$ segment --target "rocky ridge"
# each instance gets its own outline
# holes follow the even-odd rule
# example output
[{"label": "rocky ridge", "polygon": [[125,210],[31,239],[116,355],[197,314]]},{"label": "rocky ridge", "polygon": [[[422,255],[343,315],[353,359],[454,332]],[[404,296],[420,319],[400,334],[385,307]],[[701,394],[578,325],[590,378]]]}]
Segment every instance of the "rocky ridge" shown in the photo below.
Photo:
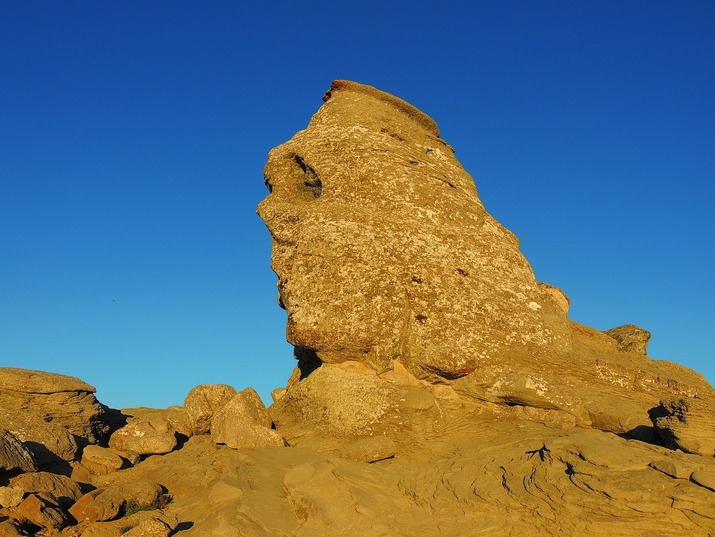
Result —
[{"label": "rocky ridge", "polygon": [[559,288],[536,280],[516,238],[485,211],[472,180],[428,116],[396,97],[355,82],[335,81],[306,129],[270,153],[264,176],[270,193],[258,209],[273,238],[273,267],[278,276],[279,302],[288,312],[287,337],[295,347],[296,369],[285,387],[273,391],[274,402],[267,410],[254,390],[221,385],[197,385],[179,408],[109,410],[95,400],[93,387],[69,376],[0,367],[0,535],[130,536],[469,536],[620,535],[709,536],[715,533],[715,434],[713,390],[697,372],[647,357],[648,332],[632,324],[601,332],[568,320],[569,299]]}]

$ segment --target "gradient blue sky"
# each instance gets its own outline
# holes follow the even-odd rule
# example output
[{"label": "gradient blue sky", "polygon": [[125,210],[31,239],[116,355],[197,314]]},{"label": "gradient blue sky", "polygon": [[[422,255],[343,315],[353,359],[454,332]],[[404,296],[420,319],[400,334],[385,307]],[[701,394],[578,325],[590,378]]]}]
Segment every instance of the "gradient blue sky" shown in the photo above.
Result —
[{"label": "gradient blue sky", "polygon": [[276,304],[275,276],[270,269],[270,237],[254,209],[266,193],[261,175],[268,151],[305,127],[333,78],[365,82],[402,97],[431,115],[475,181],[488,211],[516,234],[539,279],[563,288],[572,300],[571,319],[602,329],[633,322],[652,331],[650,356],[686,364],[715,382],[713,354],[715,230],[715,2],[682,1],[309,2],[57,1],[3,0],[0,9],[0,365],[45,370],[77,376],[96,386],[100,401],[114,407],[180,405],[189,389],[200,383],[228,383],[239,389],[251,385],[268,401],[271,388],[284,385],[295,363],[284,339],[285,314]]}]

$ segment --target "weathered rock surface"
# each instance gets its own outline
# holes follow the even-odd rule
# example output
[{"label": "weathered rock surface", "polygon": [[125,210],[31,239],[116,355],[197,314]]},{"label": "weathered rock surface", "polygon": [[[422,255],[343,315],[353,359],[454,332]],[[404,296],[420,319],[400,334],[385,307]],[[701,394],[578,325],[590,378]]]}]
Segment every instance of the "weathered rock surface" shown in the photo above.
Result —
[{"label": "weathered rock surface", "polygon": [[210,428],[212,437],[216,443],[223,444],[233,448],[249,448],[284,445],[283,439],[276,431],[271,429],[273,422],[257,392],[250,387],[237,393],[219,410],[213,416]]},{"label": "weathered rock surface", "polygon": [[[95,388],[79,379],[65,375],[15,368],[0,368],[0,423],[14,422],[14,418],[21,414],[34,416],[46,422],[61,426],[83,443],[98,443],[106,437],[108,427],[105,417],[106,408],[97,401],[94,395]],[[6,425],[7,429],[14,430]]]},{"label": "weathered rock surface", "polygon": [[140,507],[151,507],[156,505],[163,494],[163,490],[160,485],[152,481],[141,479],[124,483],[116,483],[107,487],[94,490],[80,498],[70,509],[70,514],[79,522],[97,522],[113,520],[120,517],[129,506]]},{"label": "weathered rock surface", "polygon": [[162,417],[149,420],[139,420],[131,422],[113,433],[109,440],[109,444],[111,448],[120,452],[132,452],[142,455],[164,454],[173,450],[177,444],[176,432],[171,424],[167,419]]},{"label": "weathered rock surface", "polygon": [[651,411],[651,415],[655,429],[664,440],[671,445],[689,453],[694,453],[709,457],[715,456],[715,402],[711,399],[684,398],[661,401],[659,406]]},{"label": "weathered rock surface", "polygon": [[213,416],[215,412],[219,410],[236,394],[236,390],[232,386],[221,384],[216,384],[212,385],[204,384],[195,387],[188,393],[184,403],[184,408],[192,426],[194,434],[205,434],[209,433]]},{"label": "weathered rock surface", "polygon": [[647,346],[651,336],[650,332],[635,325],[630,324],[607,330],[604,333],[616,340],[618,349],[624,352],[632,352],[643,355],[647,355]]},{"label": "weathered rock surface", "polygon": [[21,524],[27,524],[41,528],[56,531],[67,525],[69,521],[65,512],[55,503],[51,497],[34,494],[29,494],[13,511],[13,518]]},{"label": "weathered rock surface", "polygon": [[77,458],[79,450],[75,437],[66,427],[53,421],[46,421],[42,414],[38,414],[31,412],[24,412],[12,411],[0,417],[0,423],[14,434],[32,454],[35,460],[40,466],[65,461],[72,461]]},{"label": "weathered rock surface", "polygon": [[114,451],[110,449],[99,446],[89,445],[83,451],[81,462],[83,466],[95,474],[102,475],[119,470],[124,465],[124,459]]},{"label": "weathered rock surface", "polygon": [[[626,440],[611,433],[571,427],[553,428],[527,418],[521,409],[450,399],[437,399],[441,419],[421,436],[398,436],[395,440],[396,456],[370,464],[348,460],[340,454],[301,447],[269,447],[250,450],[234,450],[215,445],[209,436],[194,436],[181,449],[114,474],[117,481],[160,480],[174,495],[166,513],[178,518],[181,536],[229,535],[278,536],[431,536],[446,535],[504,537],[511,535],[534,537],[570,535],[683,536],[705,537],[715,532],[714,492],[689,478],[693,474],[707,483],[707,473],[715,470],[714,460],[632,440]],[[686,477],[673,477],[653,467],[656,460],[681,468]]]},{"label": "weathered rock surface", "polygon": [[7,430],[0,429],[0,473],[18,470],[29,472],[37,471],[37,466],[32,454],[17,437]]},{"label": "weathered rock surface", "polygon": [[515,236],[493,219],[481,204],[472,177],[464,170],[430,118],[402,100],[371,87],[347,81],[335,81],[306,129],[270,152],[264,175],[270,193],[257,209],[273,236],[272,266],[277,274],[280,303],[288,312],[287,339],[295,346],[302,378],[320,365],[355,361],[382,373],[402,364],[415,378],[452,387],[455,391],[476,400],[548,410],[557,409],[570,413],[579,425],[623,432],[650,425],[647,412],[662,399],[712,394],[712,388],[699,374],[674,364],[653,361],[632,351],[622,353],[614,337],[567,320],[568,300],[558,288],[537,282]]},{"label": "weathered rock surface", "polygon": [[48,495],[48,494],[55,498],[59,507],[66,509],[73,505],[75,501],[81,497],[81,491],[79,485],[68,477],[47,472],[36,472],[23,474],[12,478],[9,483],[8,488],[20,491],[24,497],[30,494]]}]

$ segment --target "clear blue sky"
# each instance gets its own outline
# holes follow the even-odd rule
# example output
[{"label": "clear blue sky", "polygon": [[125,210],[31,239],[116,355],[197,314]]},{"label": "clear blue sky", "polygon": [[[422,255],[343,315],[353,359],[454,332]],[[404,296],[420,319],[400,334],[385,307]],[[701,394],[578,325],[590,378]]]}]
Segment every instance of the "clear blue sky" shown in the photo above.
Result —
[{"label": "clear blue sky", "polygon": [[715,2],[682,1],[307,2],[59,1],[3,0],[0,4],[0,365],[40,369],[78,376],[97,387],[99,400],[113,407],[180,405],[189,389],[200,383],[229,383],[238,389],[253,385],[267,401],[272,388],[284,385],[295,363],[284,339],[285,313],[276,306],[275,276],[270,270],[270,237],[254,209],[266,193],[261,175],[268,151],[306,126],[332,79],[345,78],[371,84],[406,99],[433,117],[475,181],[487,209],[516,234],[539,279],[563,288],[572,300],[571,319],[602,329],[633,322],[653,331],[649,355],[689,365],[715,382],[714,350],[715,180]]}]

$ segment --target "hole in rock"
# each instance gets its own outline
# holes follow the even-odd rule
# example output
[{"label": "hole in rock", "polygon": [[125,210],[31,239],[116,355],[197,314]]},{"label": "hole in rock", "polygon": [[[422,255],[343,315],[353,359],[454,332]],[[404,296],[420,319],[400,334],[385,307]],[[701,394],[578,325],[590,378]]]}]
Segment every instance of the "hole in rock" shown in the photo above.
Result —
[{"label": "hole in rock", "polygon": [[294,356],[298,361],[298,367],[301,373],[300,376],[300,381],[306,378],[323,364],[315,351],[311,349],[296,346],[294,349]]}]

